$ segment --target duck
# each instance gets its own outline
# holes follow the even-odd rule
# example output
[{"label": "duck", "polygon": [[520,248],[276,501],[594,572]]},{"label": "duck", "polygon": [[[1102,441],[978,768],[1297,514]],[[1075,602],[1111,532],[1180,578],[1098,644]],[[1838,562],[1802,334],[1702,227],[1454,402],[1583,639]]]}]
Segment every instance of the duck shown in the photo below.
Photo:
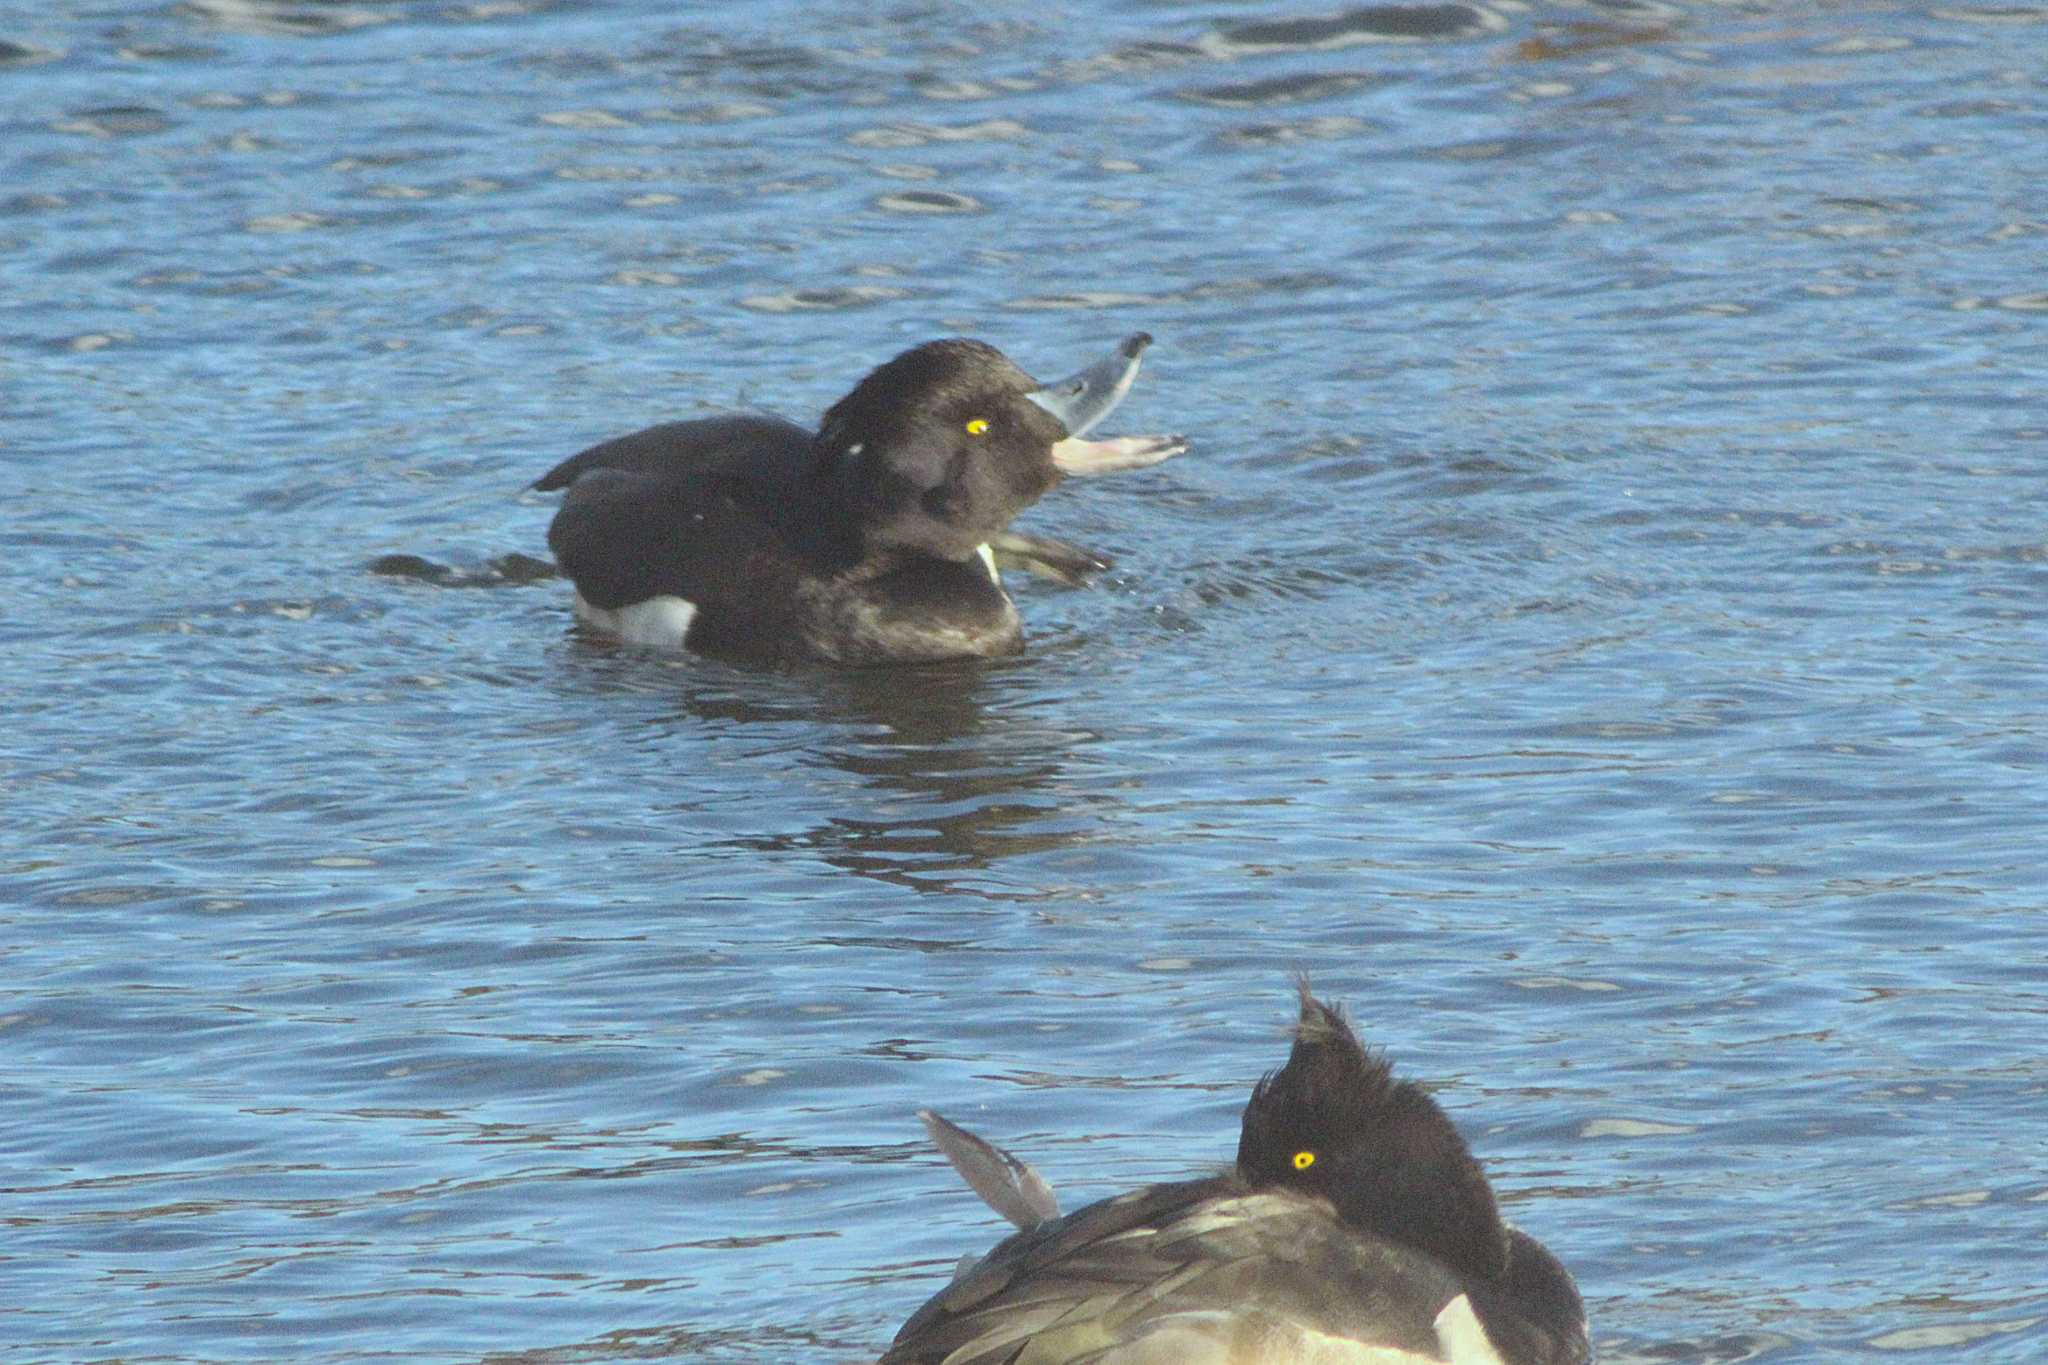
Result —
[{"label": "duck", "polygon": [[584,627],[628,643],[763,661],[869,666],[1004,656],[1023,648],[1022,620],[997,571],[997,551],[1053,576],[1081,575],[1105,561],[1073,545],[1010,531],[1011,520],[1067,477],[1152,466],[1187,449],[1178,435],[1085,439],[1129,391],[1152,337],[1137,332],[1067,379],[1040,385],[992,344],[957,336],[915,345],[876,368],[829,408],[815,431],[773,415],[737,414],[665,423],[596,444],[553,467],[530,487],[565,493],[546,535],[557,564],[574,586],[574,616]]},{"label": "duck", "polygon": [[907,1319],[879,1365],[1159,1365],[1582,1365],[1592,1359],[1587,1319],[1573,1276],[1538,1240],[1503,1220],[1487,1178],[1454,1125],[1427,1091],[1361,1044],[1341,1009],[1314,997],[1304,981],[1286,1064],[1258,1080],[1244,1111],[1235,1162],[1217,1175],[1141,1188],[1060,1216],[1056,1195],[1028,1164],[929,1110],[919,1113],[935,1143],[975,1192],[1019,1229],[983,1257],[965,1259],[954,1280]]}]

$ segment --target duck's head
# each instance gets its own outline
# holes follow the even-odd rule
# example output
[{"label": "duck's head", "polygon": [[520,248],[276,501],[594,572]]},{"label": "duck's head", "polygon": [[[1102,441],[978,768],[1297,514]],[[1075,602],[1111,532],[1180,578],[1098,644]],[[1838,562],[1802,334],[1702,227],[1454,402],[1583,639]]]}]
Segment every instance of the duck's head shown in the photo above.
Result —
[{"label": "duck's head", "polygon": [[1510,1239],[1483,1171],[1446,1115],[1418,1085],[1394,1078],[1388,1061],[1365,1050],[1339,1010],[1313,998],[1303,984],[1294,1044],[1285,1066],[1260,1080],[1244,1113],[1237,1164],[1241,1178],[1258,1188],[1288,1187],[1328,1199],[1345,1223],[1429,1253],[1458,1271],[1496,1281],[1508,1270]]},{"label": "duck's head", "polygon": [[991,345],[964,337],[923,343],[878,367],[825,414],[817,439],[817,471],[832,487],[850,528],[870,548],[895,549],[951,560],[967,560],[1068,473],[1085,474],[1154,464],[1186,448],[1176,437],[1143,437],[1088,442],[1081,437],[1115,407],[1134,379],[1150,336],[1136,333],[1101,361],[1056,384],[1040,385]]}]

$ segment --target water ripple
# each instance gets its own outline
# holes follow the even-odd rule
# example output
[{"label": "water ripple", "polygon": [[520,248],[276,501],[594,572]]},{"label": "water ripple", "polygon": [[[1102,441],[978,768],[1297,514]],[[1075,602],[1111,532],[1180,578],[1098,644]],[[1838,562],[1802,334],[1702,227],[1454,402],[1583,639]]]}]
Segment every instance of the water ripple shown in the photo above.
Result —
[{"label": "water ripple", "polygon": [[[861,1360],[995,1228],[922,1139],[913,1110],[939,1103],[1031,1155],[1075,1201],[1226,1162],[1243,1097],[1283,1035],[1291,973],[1305,968],[1466,1124],[1511,1209],[1575,1268],[1606,1361],[1798,1360],[1853,1351],[2027,1361],[2048,1339],[2031,1246],[2039,1210],[2039,858],[2047,811],[2039,407],[2035,103],[2013,44],[2041,23],[2027,6],[1776,15],[1659,1],[1573,13],[1461,4],[1253,12],[1089,5],[1056,17],[756,0],[694,18],[654,5],[240,2],[138,9],[113,24],[46,7],[0,25],[0,311],[10,567],[0,942],[9,1137],[8,1358]],[[1138,328],[1159,338],[1116,426],[1191,435],[1184,460],[1053,491],[1020,523],[1116,561],[1084,587],[1008,576],[1031,636],[1017,659],[895,672],[758,671],[610,646],[575,632],[530,479],[579,447],[653,422],[741,408],[816,417],[871,365],[926,336],[973,333],[1056,375]]]}]

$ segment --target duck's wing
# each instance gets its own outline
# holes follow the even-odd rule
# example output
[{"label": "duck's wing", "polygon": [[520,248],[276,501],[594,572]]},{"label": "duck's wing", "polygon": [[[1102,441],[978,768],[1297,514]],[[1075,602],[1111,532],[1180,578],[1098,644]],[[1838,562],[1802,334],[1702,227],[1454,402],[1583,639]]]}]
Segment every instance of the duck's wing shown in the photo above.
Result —
[{"label": "duck's wing", "polygon": [[557,562],[587,603],[610,610],[660,596],[676,596],[702,608],[735,607],[757,614],[763,605],[791,601],[803,559],[819,560],[813,544],[825,531],[795,514],[811,437],[793,424],[769,418],[734,417],[664,425],[600,444],[557,466],[533,486],[539,490],[568,489],[547,535]]},{"label": "duck's wing", "polygon": [[680,481],[607,467],[584,472],[570,487],[548,530],[548,543],[562,571],[592,607],[615,609],[663,595],[679,597],[700,608],[742,601],[751,593],[765,600],[775,581],[790,574],[773,528],[714,485],[701,480]]},{"label": "duck's wing", "polygon": [[1030,1230],[1059,1216],[1058,1199],[1044,1178],[1027,1163],[929,1109],[917,1112],[934,1144],[971,1188],[995,1211],[1023,1230]]},{"label": "duck's wing", "polygon": [[1339,1226],[1327,1203],[1288,1191],[1247,1192],[1230,1177],[1155,1187],[1099,1203],[1011,1238],[910,1318],[883,1359],[883,1365],[1219,1365],[1248,1361],[1299,1362],[1303,1365],[1393,1365],[1394,1361],[1505,1365],[1501,1356],[1448,1355],[1435,1317],[1463,1292],[1455,1275],[1431,1257]]},{"label": "duck's wing", "polygon": [[763,415],[729,415],[718,417],[666,423],[598,443],[561,462],[530,485],[537,491],[553,491],[568,487],[593,470],[606,469],[655,476],[682,476],[692,473],[718,473],[744,469],[784,470],[809,458],[813,435],[787,420]]}]

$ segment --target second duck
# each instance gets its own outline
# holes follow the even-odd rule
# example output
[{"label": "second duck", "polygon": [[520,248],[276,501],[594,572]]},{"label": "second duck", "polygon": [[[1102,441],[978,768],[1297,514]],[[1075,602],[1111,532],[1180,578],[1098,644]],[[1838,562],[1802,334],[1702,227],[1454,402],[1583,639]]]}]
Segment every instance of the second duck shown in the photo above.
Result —
[{"label": "second duck", "polygon": [[1178,436],[1083,440],[1128,390],[1151,338],[1141,332],[1122,341],[1108,357],[1059,383],[1040,386],[992,345],[958,337],[917,345],[873,371],[828,411],[816,433],[778,418],[745,414],[669,423],[601,443],[558,465],[532,486],[568,492],[548,531],[549,546],[575,587],[575,613],[587,626],[630,642],[764,660],[869,665],[1004,655],[1022,648],[1020,617],[995,572],[992,546],[1015,538],[1028,558],[1072,548],[1008,533],[1009,522],[1068,474],[1089,474],[1154,464],[1186,449]]}]

